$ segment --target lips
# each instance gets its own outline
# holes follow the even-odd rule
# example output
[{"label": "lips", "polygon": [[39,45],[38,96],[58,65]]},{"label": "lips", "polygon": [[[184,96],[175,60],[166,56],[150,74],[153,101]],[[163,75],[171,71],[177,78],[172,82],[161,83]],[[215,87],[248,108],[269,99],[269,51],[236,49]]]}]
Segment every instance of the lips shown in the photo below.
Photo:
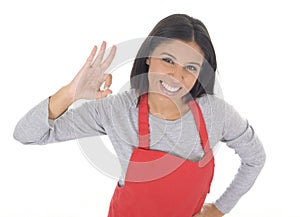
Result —
[{"label": "lips", "polygon": [[182,87],[174,86],[167,83],[161,80],[160,79],[160,83],[164,90],[166,90],[163,92],[167,92],[166,91],[172,94],[174,94],[178,92],[182,89]]}]

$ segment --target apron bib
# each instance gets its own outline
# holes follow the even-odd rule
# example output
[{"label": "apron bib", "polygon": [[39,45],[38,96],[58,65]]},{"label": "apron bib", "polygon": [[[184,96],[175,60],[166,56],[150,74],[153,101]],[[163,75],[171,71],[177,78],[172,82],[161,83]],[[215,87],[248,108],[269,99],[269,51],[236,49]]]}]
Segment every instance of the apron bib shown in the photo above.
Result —
[{"label": "apron bib", "polygon": [[150,139],[148,117],[148,104],[147,93],[141,97],[139,105],[138,127],[139,133],[139,147],[134,149],[130,159],[125,179],[125,183],[123,187],[117,185],[111,201],[109,210],[108,217],[191,217],[200,211],[202,207],[207,194],[209,192],[214,170],[214,158],[208,142],[208,137],[205,124],[201,110],[196,101],[192,100],[189,104],[195,120],[204,152],[204,156],[199,162],[194,162],[160,151],[149,149],[150,143]]}]

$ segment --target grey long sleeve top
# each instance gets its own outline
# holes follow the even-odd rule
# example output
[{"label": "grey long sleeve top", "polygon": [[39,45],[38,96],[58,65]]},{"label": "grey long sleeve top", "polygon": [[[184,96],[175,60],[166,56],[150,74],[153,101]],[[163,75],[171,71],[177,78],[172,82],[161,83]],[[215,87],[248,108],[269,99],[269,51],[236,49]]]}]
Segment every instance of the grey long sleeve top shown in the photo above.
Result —
[{"label": "grey long sleeve top", "polygon": [[[48,104],[49,100],[45,99],[29,111],[18,123],[15,128],[14,134],[14,138],[24,144],[44,144],[100,135],[108,135],[117,155],[120,160],[122,170],[119,184],[123,185],[126,172],[133,148],[138,146],[138,132],[137,119],[138,115],[137,100],[134,90],[130,90],[100,100],[84,102],[81,106],[68,110],[58,118],[53,121],[48,119]],[[235,205],[238,201],[253,185],[265,162],[265,151],[259,139],[246,119],[242,118],[234,108],[223,100],[215,96],[210,95],[206,95],[196,99],[202,111],[206,125],[211,148],[214,149],[219,141],[224,142],[238,154],[241,160],[241,164],[239,169],[233,180],[220,198],[215,201],[216,207],[224,213],[228,213]],[[192,113],[189,111],[179,119],[170,121],[161,119],[149,114],[150,136],[150,149],[154,149],[159,150],[194,161],[200,160],[204,154],[201,146],[201,142],[197,131]]]}]

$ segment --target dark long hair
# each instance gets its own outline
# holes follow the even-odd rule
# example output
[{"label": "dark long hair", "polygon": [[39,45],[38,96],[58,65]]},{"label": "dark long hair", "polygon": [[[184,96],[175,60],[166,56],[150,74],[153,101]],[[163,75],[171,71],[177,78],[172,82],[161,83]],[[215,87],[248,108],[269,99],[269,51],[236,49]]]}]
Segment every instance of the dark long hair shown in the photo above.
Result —
[{"label": "dark long hair", "polygon": [[184,14],[173,14],[163,19],[156,25],[142,44],[134,61],[130,77],[131,87],[137,90],[139,96],[148,92],[149,83],[147,74],[150,67],[146,64],[146,60],[157,46],[164,41],[171,39],[176,39],[188,42],[195,41],[204,54],[205,60],[201,68],[198,78],[190,92],[190,99],[194,99],[200,97],[205,94],[213,94],[215,80],[215,76],[217,65],[215,51],[208,32],[204,24],[199,20]]}]

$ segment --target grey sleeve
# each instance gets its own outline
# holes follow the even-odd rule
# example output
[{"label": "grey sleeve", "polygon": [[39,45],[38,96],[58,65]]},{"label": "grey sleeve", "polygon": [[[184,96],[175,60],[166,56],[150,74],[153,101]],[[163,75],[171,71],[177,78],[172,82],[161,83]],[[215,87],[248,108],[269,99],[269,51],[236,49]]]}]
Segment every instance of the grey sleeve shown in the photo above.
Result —
[{"label": "grey sleeve", "polygon": [[238,201],[252,186],[263,167],[265,162],[266,156],[264,149],[261,142],[253,129],[246,119],[242,118],[234,108],[226,103],[225,110],[225,119],[223,133],[223,137],[221,141],[226,143],[230,148],[234,149],[236,154],[238,154],[241,160],[241,164],[236,175],[230,185],[217,201],[215,201],[215,204],[218,209],[224,213],[228,213],[235,205]]},{"label": "grey sleeve", "polygon": [[41,102],[29,111],[25,116],[20,119],[15,128],[13,136],[14,138],[24,144],[43,144],[66,141],[69,140],[102,134],[105,134],[105,131],[98,113],[97,111],[98,107],[96,101],[92,101],[84,103],[76,109],[69,109],[58,118],[54,120],[48,119],[48,109],[49,97]]}]

